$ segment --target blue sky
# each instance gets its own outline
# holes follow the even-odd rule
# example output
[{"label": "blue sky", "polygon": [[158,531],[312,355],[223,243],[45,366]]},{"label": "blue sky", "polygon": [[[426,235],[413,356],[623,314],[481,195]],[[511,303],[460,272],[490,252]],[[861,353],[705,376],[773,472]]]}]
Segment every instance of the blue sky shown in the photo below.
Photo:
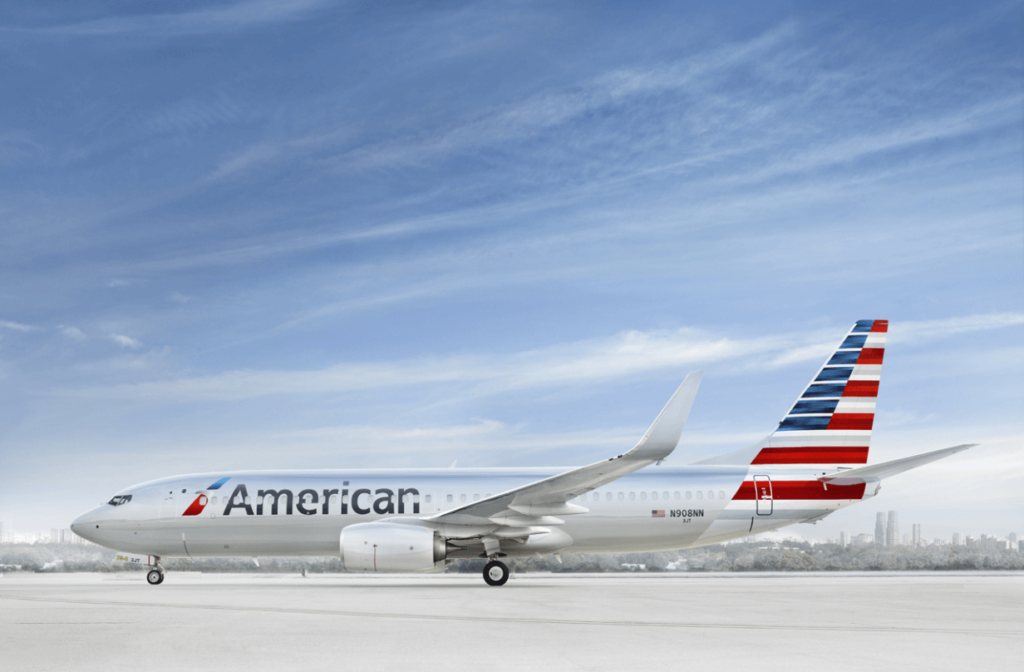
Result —
[{"label": "blue sky", "polygon": [[0,9],[0,233],[0,513],[22,531],[61,525],[123,486],[173,473],[258,468],[579,464],[631,446],[689,369],[708,371],[675,462],[684,463],[743,446],[767,433],[855,319],[885,318],[892,323],[871,459],[878,461],[972,440],[985,446],[888,483],[878,499],[794,531],[811,537],[872,530],[875,510],[898,509],[905,524],[922,521],[926,538],[953,532],[1024,533],[1018,489],[1024,473],[1024,241],[1020,2],[1003,3],[581,3],[395,3],[241,2],[23,4]]}]

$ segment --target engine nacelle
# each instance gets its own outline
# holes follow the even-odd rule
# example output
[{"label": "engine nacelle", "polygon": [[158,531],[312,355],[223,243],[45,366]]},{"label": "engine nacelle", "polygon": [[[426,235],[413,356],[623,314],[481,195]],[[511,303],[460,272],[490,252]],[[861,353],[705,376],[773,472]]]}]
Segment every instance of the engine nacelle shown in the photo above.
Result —
[{"label": "engine nacelle", "polygon": [[446,542],[433,529],[412,525],[381,522],[350,525],[342,530],[340,541],[341,558],[347,572],[414,572],[434,569],[436,563],[446,559]]}]

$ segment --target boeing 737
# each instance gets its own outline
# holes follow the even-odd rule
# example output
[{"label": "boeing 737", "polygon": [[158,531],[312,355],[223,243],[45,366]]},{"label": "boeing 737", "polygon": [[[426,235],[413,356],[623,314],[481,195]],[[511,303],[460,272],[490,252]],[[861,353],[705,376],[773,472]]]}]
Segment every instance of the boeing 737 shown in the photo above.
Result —
[{"label": "boeing 737", "polygon": [[684,466],[663,465],[676,448],[701,381],[702,371],[689,374],[637,444],[628,451],[579,468],[401,469],[290,471],[243,471],[175,476],[131,486],[74,521],[71,529],[81,537],[123,553],[121,559],[151,566],[146,579],[154,585],[164,582],[163,557],[339,556],[347,572],[438,572],[456,558],[486,558],[483,577],[490,586],[504,585],[510,574],[503,558],[553,554],[652,551],[688,548],[727,541],[795,524],[818,521],[838,510],[877,495],[883,479],[970,448],[971,443],[866,467],[888,325],[886,320],[860,320],[856,324],[799,396],[793,407],[769,436],[747,448]]}]

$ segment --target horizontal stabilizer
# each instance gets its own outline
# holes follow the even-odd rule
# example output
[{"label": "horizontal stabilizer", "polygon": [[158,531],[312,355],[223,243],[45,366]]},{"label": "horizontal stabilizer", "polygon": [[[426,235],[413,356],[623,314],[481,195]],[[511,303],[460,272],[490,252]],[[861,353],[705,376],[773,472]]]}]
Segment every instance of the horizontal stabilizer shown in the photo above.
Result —
[{"label": "horizontal stabilizer", "polygon": [[844,485],[851,485],[880,480],[944,458],[973,447],[979,444],[962,444],[956,446],[866,467],[840,471],[820,477],[816,479],[827,484]]}]

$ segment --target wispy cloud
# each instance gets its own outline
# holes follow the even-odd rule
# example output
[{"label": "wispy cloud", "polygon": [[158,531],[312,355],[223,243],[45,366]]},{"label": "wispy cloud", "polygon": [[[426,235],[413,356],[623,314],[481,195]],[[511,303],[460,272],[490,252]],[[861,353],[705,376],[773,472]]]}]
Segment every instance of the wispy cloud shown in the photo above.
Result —
[{"label": "wispy cloud", "polygon": [[39,329],[38,327],[10,321],[0,321],[0,327],[16,331],[26,332],[35,331]]},{"label": "wispy cloud", "polygon": [[1024,314],[1020,313],[1003,312],[934,320],[899,322],[893,323],[887,342],[908,343],[966,333],[996,329],[1024,324]]},{"label": "wispy cloud", "polygon": [[79,329],[72,326],[58,325],[58,329],[62,335],[73,340],[81,341],[82,340],[86,340],[86,335]]},{"label": "wispy cloud", "polygon": [[206,98],[188,97],[162,109],[148,122],[146,130],[156,133],[175,133],[182,134],[195,131],[201,131],[214,126],[231,123],[236,120],[245,113],[246,107],[221,90]]},{"label": "wispy cloud", "polygon": [[118,35],[171,37],[232,32],[271,23],[304,19],[314,10],[325,5],[327,0],[250,0],[223,7],[213,7],[186,12],[107,17],[83,22],[34,29],[30,32],[63,36],[114,36]]},{"label": "wispy cloud", "polygon": [[[502,356],[467,355],[443,358],[425,358],[388,362],[339,364],[314,371],[235,370],[209,376],[147,382],[88,390],[88,394],[181,401],[198,400],[234,400],[279,394],[342,393],[385,388],[454,383],[471,386],[474,394],[491,394],[515,390],[553,388],[627,378],[661,370],[680,370],[722,363],[721,373],[739,373],[754,370],[770,370],[802,362],[821,362],[837,344],[835,329],[736,339],[686,328],[670,331],[627,331],[610,338],[574,342]],[[994,329],[1024,323],[1024,315],[1002,314],[928,323],[906,323],[910,333],[925,327],[932,336],[950,335],[970,330]],[[138,342],[125,337],[127,347],[139,347]]]},{"label": "wispy cloud", "polygon": [[142,343],[137,340],[125,335],[112,333],[108,335],[111,340],[123,348],[136,349],[142,347]]},{"label": "wispy cloud", "polygon": [[491,144],[507,142],[531,136],[606,108],[634,103],[641,98],[688,86],[698,77],[710,75],[762,55],[794,34],[795,24],[785,23],[749,41],[730,45],[683,61],[639,68],[617,69],[582,83],[573,91],[544,92],[417,141],[400,141],[373,145],[353,150],[339,157],[339,161],[361,168],[416,163],[437,155],[447,155],[468,149],[480,149]]},{"label": "wispy cloud", "polygon": [[208,180],[219,180],[246,170],[253,166],[267,162],[279,156],[283,152],[284,146],[265,143],[250,147],[220,163],[215,171],[210,174]]}]

